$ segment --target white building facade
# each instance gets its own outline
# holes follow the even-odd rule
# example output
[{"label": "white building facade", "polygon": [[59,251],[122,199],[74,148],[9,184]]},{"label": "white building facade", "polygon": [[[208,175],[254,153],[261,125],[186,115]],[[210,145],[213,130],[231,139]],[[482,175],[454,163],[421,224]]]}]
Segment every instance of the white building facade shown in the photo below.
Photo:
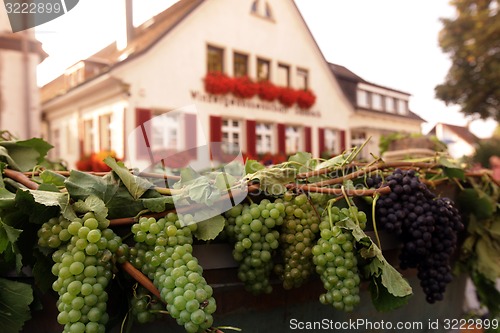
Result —
[{"label": "white building facade", "polygon": [[[230,153],[234,143],[243,152],[253,156],[266,153],[288,155],[300,151],[309,151],[318,156],[323,153],[338,154],[351,146],[350,124],[354,111],[292,0],[220,0],[214,1],[183,0],[136,28],[126,47],[118,51],[114,43],[91,57],[76,64],[60,77],[42,88],[43,110],[48,129],[47,138],[56,147],[56,153],[71,165],[83,156],[104,150],[113,150],[120,157],[135,164],[130,167],[144,167],[152,157],[143,151],[180,151],[212,142],[223,142],[223,150]],[[288,107],[278,100],[269,101],[257,95],[245,98],[236,93],[216,94],[205,86],[204,77],[212,72],[221,72],[230,78],[248,76],[253,82],[268,81],[278,87],[289,87],[295,91],[311,90],[315,97],[314,103],[305,107],[298,102]],[[152,121],[155,117],[182,108],[189,110],[181,117]],[[147,140],[127,139],[137,129],[147,134]]]}]

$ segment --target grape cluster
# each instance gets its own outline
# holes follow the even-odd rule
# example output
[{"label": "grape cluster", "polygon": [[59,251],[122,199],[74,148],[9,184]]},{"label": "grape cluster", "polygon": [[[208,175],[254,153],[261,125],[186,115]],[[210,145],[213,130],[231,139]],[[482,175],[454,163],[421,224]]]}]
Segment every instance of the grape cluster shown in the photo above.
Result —
[{"label": "grape cluster", "polygon": [[[452,279],[450,260],[457,247],[457,233],[463,229],[460,214],[449,199],[436,197],[419,179],[414,170],[403,170],[397,169],[385,179],[386,183],[391,189],[391,193],[379,199],[376,205],[376,217],[383,228],[390,232],[397,234],[403,245],[400,256],[400,268],[417,268],[422,287],[429,303],[433,303],[438,300],[442,300],[447,285]],[[381,179],[369,178],[368,185],[379,187],[382,183]]]},{"label": "grape cluster", "polygon": [[195,332],[204,331],[212,325],[213,321],[212,315],[216,309],[215,299],[212,297],[213,291],[202,275],[203,271],[197,260],[192,254],[192,232],[197,229],[197,224],[190,224],[192,217],[186,215],[183,222],[190,225],[182,227],[177,214],[169,213],[164,219],[142,218],[132,228],[136,245],[130,249],[130,259],[132,264],[153,280],[154,285],[159,289],[162,300],[167,303],[167,310],[172,317],[189,332]]},{"label": "grape cluster", "polygon": [[164,307],[163,303],[159,299],[152,295],[143,287],[139,285],[135,288],[132,296],[130,300],[130,314],[137,322],[141,324],[151,322],[159,318],[159,314],[163,311]]},{"label": "grape cluster", "polygon": [[272,202],[266,198],[258,204],[254,203],[250,204],[241,204],[236,206],[229,210],[226,214],[230,219],[234,219],[234,228],[231,229],[235,241],[233,255],[234,259],[240,263],[238,274],[239,279],[245,284],[246,289],[256,294],[264,292],[269,293],[273,290],[269,282],[269,276],[273,267],[272,254],[279,246],[279,232],[275,229],[282,224],[285,213],[285,206],[280,198]]},{"label": "grape cluster", "polygon": [[308,278],[313,271],[312,256],[312,247],[315,239],[315,235],[319,230],[319,219],[313,207],[309,201],[306,194],[295,195],[289,192],[284,194],[285,213],[286,215],[281,229],[280,242],[282,248],[283,264],[275,265],[275,271],[283,282],[283,286],[286,290],[301,286]]},{"label": "grape cluster", "polygon": [[[39,234],[39,244],[54,247],[55,234],[61,243],[67,238],[66,232],[71,236],[67,243],[63,244],[52,254],[53,263],[52,272],[57,278],[52,287],[60,295],[57,304],[59,312],[57,319],[60,324],[64,326],[64,332],[76,333],[81,332],[105,332],[105,326],[109,318],[106,311],[108,295],[106,289],[112,277],[113,255],[122,247],[121,240],[112,230],[107,228],[109,221],[104,218],[98,218],[91,211],[80,218],[75,219],[71,222],[63,218],[52,219],[43,225]],[[47,232],[49,225],[53,234],[47,237]]]},{"label": "grape cluster", "polygon": [[44,223],[42,225],[38,230],[37,234],[38,238],[38,244],[42,247],[46,247],[55,249],[59,247],[63,244],[70,240],[72,236],[67,229],[71,221],[68,220],[61,215],[59,217],[55,217]]},{"label": "grape cluster", "polygon": [[360,302],[359,291],[360,277],[358,271],[356,254],[355,253],[355,241],[351,232],[343,227],[346,220],[357,221],[363,229],[366,222],[366,215],[362,212],[358,212],[355,207],[339,209],[338,207],[332,207],[329,212],[326,211],[319,226],[320,230],[320,238],[312,250],[313,254],[313,262],[326,290],[326,292],[319,297],[321,304],[331,304],[336,310],[352,311],[356,305]]}]

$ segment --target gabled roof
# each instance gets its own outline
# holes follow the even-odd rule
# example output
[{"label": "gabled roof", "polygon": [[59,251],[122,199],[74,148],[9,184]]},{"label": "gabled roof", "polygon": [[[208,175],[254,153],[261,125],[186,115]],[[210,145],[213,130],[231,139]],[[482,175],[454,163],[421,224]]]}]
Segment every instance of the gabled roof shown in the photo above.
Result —
[{"label": "gabled roof", "polygon": [[469,131],[468,127],[454,125],[442,123],[437,123],[429,132],[429,134],[435,135],[436,133],[436,128],[439,124],[448,129],[454,133],[468,143],[472,145],[476,144],[481,140],[471,132]]},{"label": "gabled roof", "polygon": [[[124,50],[118,50],[116,43],[115,41],[83,61],[97,63],[107,65],[101,67],[101,70],[92,77],[86,78],[83,84],[119,65],[139,56],[149,50],[203,2],[205,0],[181,0],[157,15],[153,17],[134,29],[133,38]],[[75,88],[66,89],[64,75],[61,75],[41,88],[41,97],[42,103],[46,102]]]},{"label": "gabled roof", "polygon": [[395,92],[407,95],[409,96],[410,94],[402,91],[372,83],[365,80],[344,66],[332,63],[329,63],[330,68],[337,80],[343,92],[355,110],[370,112],[370,113],[395,117],[424,121],[420,116],[411,111],[409,111],[407,115],[402,115],[395,113],[382,112],[365,108],[358,108],[356,99],[357,87],[359,83],[365,84]]},{"label": "gabled roof", "polygon": [[337,64],[329,63],[331,69],[335,76],[340,80],[347,80],[353,82],[359,83],[363,83],[377,87],[403,94],[410,96],[411,94],[403,91],[392,88],[367,81],[362,78],[350,70],[343,66]]}]

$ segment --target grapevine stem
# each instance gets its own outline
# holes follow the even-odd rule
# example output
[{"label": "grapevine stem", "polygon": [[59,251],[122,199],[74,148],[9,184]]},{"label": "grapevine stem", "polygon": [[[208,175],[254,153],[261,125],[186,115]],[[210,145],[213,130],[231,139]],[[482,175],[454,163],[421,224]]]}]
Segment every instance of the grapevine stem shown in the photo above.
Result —
[{"label": "grapevine stem", "polygon": [[377,225],[376,222],[376,215],[375,213],[376,203],[380,196],[378,195],[380,194],[375,194],[374,197],[374,199],[372,203],[372,222],[375,235],[379,249],[382,250],[381,243],[379,238]]},{"label": "grapevine stem", "polygon": [[174,189],[159,187],[155,187],[154,189],[159,193],[163,195],[167,195],[172,196],[172,195],[181,194],[182,192],[182,190],[180,189]]},{"label": "grapevine stem", "polygon": [[38,184],[30,180],[24,173],[17,171],[9,169],[4,169],[4,174],[9,178],[25,186],[30,189],[35,190],[37,190],[39,186]]},{"label": "grapevine stem", "polygon": [[131,263],[126,261],[127,262],[122,263],[121,265],[122,269],[126,272],[132,277],[139,283],[154,295],[160,299],[161,299],[160,293],[159,291],[154,285],[148,277],[134,267]]},{"label": "grapevine stem", "polygon": [[[306,192],[312,192],[329,194],[341,196],[343,193],[342,189],[334,188],[328,188],[320,187],[312,185],[305,185],[289,184],[285,186],[290,189],[296,188]],[[377,193],[383,194],[387,194],[391,192],[390,187],[386,186],[376,189],[363,189],[359,190],[351,189],[345,190],[347,196],[368,196]]]}]

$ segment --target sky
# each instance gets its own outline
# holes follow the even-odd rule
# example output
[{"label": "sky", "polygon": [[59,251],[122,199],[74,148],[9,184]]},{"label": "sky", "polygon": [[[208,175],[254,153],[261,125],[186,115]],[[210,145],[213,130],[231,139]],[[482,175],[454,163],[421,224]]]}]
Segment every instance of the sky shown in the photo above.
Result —
[{"label": "sky", "polygon": [[[439,18],[454,16],[454,8],[449,5],[448,0],[294,0],[327,61],[343,65],[367,81],[410,93],[410,109],[430,123],[423,128],[425,133],[435,122],[444,122],[457,125],[466,125],[468,121],[458,112],[459,108],[455,106],[448,107],[442,102],[434,98],[434,87],[443,82],[451,64],[447,55],[442,53],[438,44],[438,34],[442,27]],[[66,14],[37,28],[36,36],[43,44],[44,50],[50,55],[38,68],[38,84],[42,85],[63,73],[65,69],[80,60],[89,56],[115,40],[119,24],[117,20],[121,15],[117,12],[118,4],[124,0],[81,0],[75,8]],[[172,0],[135,0],[134,5],[134,25],[138,25],[176,1]],[[478,137],[489,137],[496,126],[495,122],[473,121],[470,128]]]}]

